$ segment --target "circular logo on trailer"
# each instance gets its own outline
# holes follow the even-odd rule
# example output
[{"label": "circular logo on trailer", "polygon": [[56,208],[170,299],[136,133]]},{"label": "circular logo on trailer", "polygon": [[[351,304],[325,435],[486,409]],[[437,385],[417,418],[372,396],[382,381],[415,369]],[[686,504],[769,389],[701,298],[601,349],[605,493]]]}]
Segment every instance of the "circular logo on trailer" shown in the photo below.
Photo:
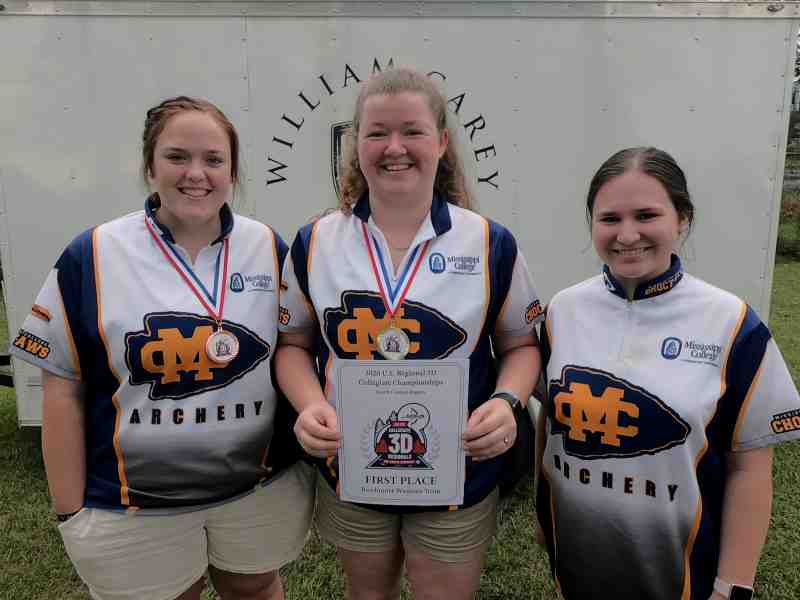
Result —
[{"label": "circular logo on trailer", "polygon": [[230,280],[230,287],[231,291],[236,292],[242,292],[244,289],[244,282],[243,278],[241,274],[237,272],[232,274]]},{"label": "circular logo on trailer", "polygon": [[675,359],[680,355],[682,348],[682,342],[680,339],[673,337],[668,337],[663,340],[661,347],[661,355],[666,359],[671,360]]},{"label": "circular logo on trailer", "polygon": [[445,271],[445,264],[446,266],[445,257],[441,253],[435,252],[437,253],[432,253],[429,257],[429,267],[432,273],[441,273]]},{"label": "circular logo on trailer", "polygon": [[[266,155],[265,182],[266,189],[290,187],[295,181],[304,188],[308,181],[303,175],[307,169],[297,170],[292,161],[303,141],[303,135],[311,126],[314,147],[321,149],[330,144],[329,156],[333,191],[340,197],[340,178],[348,133],[353,122],[340,120],[342,112],[351,113],[360,85],[370,76],[396,66],[393,57],[373,56],[371,60],[361,63],[330,65],[328,69],[305,81],[288,95],[292,99],[280,113],[274,131],[267,137],[272,139]],[[427,75],[441,85],[447,101],[447,106],[456,123],[465,130],[464,157],[473,157],[469,164],[474,168],[469,176],[478,195],[484,190],[490,193],[499,191],[502,182],[501,167],[498,163],[496,146],[491,135],[491,122],[487,122],[481,106],[474,101],[479,95],[464,87],[457,77],[449,78],[443,68],[426,69]],[[320,134],[329,130],[329,141]],[[323,158],[314,154],[314,159]]]}]

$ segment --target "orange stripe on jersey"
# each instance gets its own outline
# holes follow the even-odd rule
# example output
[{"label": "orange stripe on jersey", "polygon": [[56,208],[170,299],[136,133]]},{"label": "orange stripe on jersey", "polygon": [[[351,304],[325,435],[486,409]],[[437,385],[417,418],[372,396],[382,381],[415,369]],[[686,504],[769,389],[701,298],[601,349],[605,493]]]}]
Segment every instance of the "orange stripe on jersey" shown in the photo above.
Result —
[{"label": "orange stripe on jersey", "polygon": [[732,443],[732,449],[737,449],[740,445],[739,441],[741,429],[744,423],[752,396],[758,384],[763,368],[764,356],[756,373],[751,382],[744,401],[741,406],[734,431]]},{"label": "orange stripe on jersey", "polygon": [[[65,334],[68,341],[73,360],[73,363],[75,370],[78,374],[79,379],[82,379],[82,374],[79,356],[67,315],[60,289],[58,296],[61,303],[62,314],[64,315]],[[38,305],[34,305],[35,308]]]},{"label": "orange stripe on jersey", "polygon": [[[97,236],[98,227],[92,231],[92,239],[97,310],[98,314],[97,319],[98,330],[107,354],[109,370],[120,385],[121,380],[114,368],[110,346],[104,329],[103,322],[101,295],[101,288]],[[122,505],[130,506],[129,488],[125,472],[124,459],[119,439],[121,416],[121,408],[116,391],[112,397],[116,412],[113,439],[113,443],[118,464],[118,471],[121,487],[120,492]]]},{"label": "orange stripe on jersey", "polygon": [[272,240],[273,254],[275,266],[275,271],[276,277],[279,283],[277,292],[279,297],[281,290],[285,289],[283,286],[282,275],[282,271],[279,256],[277,240],[277,236],[274,231],[269,226],[268,228],[272,236]]},{"label": "orange stripe on jersey", "polygon": [[[268,229],[272,236],[272,240],[273,254],[275,266],[275,273],[279,283],[276,291],[279,299],[280,292],[283,288],[282,278],[282,274],[278,251],[277,236],[274,231],[268,225]],[[272,468],[267,468],[266,463],[269,452],[271,440],[266,444],[262,457],[260,465],[265,470],[267,475],[272,474]],[[278,301],[276,308],[280,311],[280,302]],[[279,319],[279,314],[275,317]],[[275,320],[277,324],[279,321]]]},{"label": "orange stripe on jersey", "polygon": [[311,271],[312,267],[312,258],[319,221],[316,221],[312,227],[311,233],[309,237],[309,243],[307,253],[307,276],[310,276]]},{"label": "orange stripe on jersey", "polygon": [[[310,281],[310,278],[312,266],[312,258],[319,220],[314,223],[309,239],[306,270],[306,281]],[[315,309],[311,303],[311,299],[304,294],[302,294],[306,304],[310,316],[315,322],[317,319],[317,315]],[[310,284],[309,286],[309,295],[310,293]]]},{"label": "orange stripe on jersey", "polygon": [[[684,552],[684,583],[681,600],[689,600],[691,595],[691,571],[690,560],[693,549],[700,527],[703,509],[702,495],[699,495],[697,505],[694,523],[690,532]],[[697,472],[697,468],[708,449],[708,439],[698,454],[695,460],[695,473]],[[704,429],[708,428],[708,422],[706,422]]]},{"label": "orange stripe on jersey", "polygon": [[31,308],[31,314],[36,317],[46,322],[50,322],[52,317],[49,311],[45,308],[38,304],[34,304]]},{"label": "orange stripe on jersey", "polygon": [[553,342],[553,336],[552,332],[551,319],[546,315],[545,321],[545,325],[548,338],[549,345],[552,354]]}]

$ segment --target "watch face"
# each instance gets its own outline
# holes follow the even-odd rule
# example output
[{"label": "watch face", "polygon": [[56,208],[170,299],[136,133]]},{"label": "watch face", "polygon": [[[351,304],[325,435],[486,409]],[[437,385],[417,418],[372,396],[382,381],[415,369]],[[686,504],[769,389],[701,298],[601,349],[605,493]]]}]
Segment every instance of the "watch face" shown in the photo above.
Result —
[{"label": "watch face", "polygon": [[749,589],[749,588],[733,585],[729,596],[729,600],[752,600],[753,596],[753,590]]}]

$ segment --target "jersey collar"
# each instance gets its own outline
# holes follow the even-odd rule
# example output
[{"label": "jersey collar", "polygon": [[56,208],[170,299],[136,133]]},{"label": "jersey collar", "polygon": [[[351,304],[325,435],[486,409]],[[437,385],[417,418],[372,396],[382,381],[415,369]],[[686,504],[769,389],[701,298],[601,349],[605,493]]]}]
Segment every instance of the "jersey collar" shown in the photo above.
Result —
[{"label": "jersey collar", "polygon": [[[156,218],[156,214],[161,205],[160,198],[157,193],[153,193],[146,199],[145,206],[145,212],[146,216],[159,230],[163,238],[172,244],[176,244],[171,231]],[[221,224],[221,231],[220,236],[208,245],[213,245],[225,239],[231,232],[233,228],[233,214],[228,204],[224,203],[219,212]]]},{"label": "jersey collar", "polygon": [[[633,300],[640,300],[657,296],[668,292],[675,287],[682,278],[684,273],[680,259],[676,254],[671,254],[671,263],[669,269],[654,279],[640,283],[635,290]],[[603,280],[606,287],[613,294],[627,300],[627,296],[623,287],[612,274],[607,265],[603,266]]]},{"label": "jersey collar", "polygon": [[[446,198],[434,192],[430,213],[429,212],[430,221],[436,236],[440,236],[451,229],[452,223],[449,208],[449,204]],[[365,223],[369,223],[371,212],[368,192],[364,192],[353,209],[353,214]]]}]

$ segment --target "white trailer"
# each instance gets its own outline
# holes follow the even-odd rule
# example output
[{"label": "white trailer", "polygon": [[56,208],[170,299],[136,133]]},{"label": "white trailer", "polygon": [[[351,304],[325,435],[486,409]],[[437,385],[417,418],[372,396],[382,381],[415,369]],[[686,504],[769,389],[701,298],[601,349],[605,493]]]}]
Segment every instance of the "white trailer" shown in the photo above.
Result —
[{"label": "white trailer", "polygon": [[[632,145],[655,145],[670,151],[686,170],[697,207],[697,226],[683,253],[687,269],[751,302],[764,319],[768,315],[793,74],[798,2],[761,2],[409,0],[344,1],[0,1],[0,238],[8,327],[13,336],[60,251],[80,230],[143,206],[145,188],[137,184],[143,111],[165,97],[182,94],[206,97],[219,104],[237,125],[243,140],[245,179],[237,210],[272,224],[289,243],[299,225],[337,201],[333,175],[341,126],[349,120],[358,86],[375,70],[401,64],[417,66],[443,82],[480,210],[511,228],[523,247],[542,298],[599,270],[584,217],[584,197],[594,169],[615,150]],[[15,360],[14,369],[20,425],[37,425],[41,417],[41,389],[38,371]]]}]

